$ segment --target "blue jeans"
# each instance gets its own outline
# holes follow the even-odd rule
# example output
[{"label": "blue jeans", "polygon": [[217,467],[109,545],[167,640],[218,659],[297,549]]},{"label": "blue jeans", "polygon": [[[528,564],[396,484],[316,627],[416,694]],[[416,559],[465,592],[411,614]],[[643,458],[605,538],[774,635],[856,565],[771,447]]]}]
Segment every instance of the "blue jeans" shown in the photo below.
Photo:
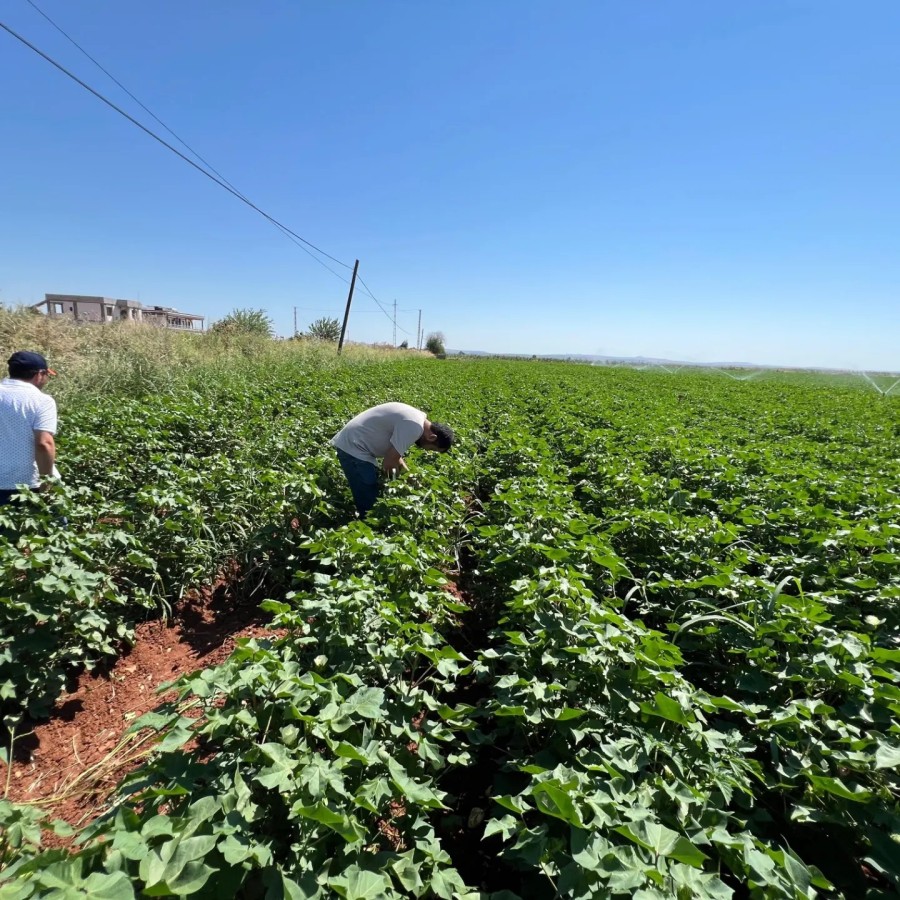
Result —
[{"label": "blue jeans", "polygon": [[375,503],[378,496],[378,470],[374,464],[357,458],[336,447],[338,459],[349,484],[357,510],[361,518],[365,516]]}]

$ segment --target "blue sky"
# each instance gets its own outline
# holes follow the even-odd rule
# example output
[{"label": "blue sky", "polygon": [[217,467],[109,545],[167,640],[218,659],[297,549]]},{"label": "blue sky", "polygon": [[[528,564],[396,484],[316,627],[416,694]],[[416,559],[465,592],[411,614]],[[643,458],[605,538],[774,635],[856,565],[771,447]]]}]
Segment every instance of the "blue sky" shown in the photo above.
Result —
[{"label": "blue sky", "polygon": [[[161,0],[152,2],[34,0],[41,8],[256,205],[350,266],[357,257],[365,284],[386,307],[398,303],[398,340],[414,338],[420,308],[425,330],[442,330],[451,348],[529,353],[577,353],[900,370],[900,116],[896,36],[900,31],[900,4],[890,0],[854,4],[824,0],[608,3],[599,0],[462,2]],[[341,316],[348,287],[263,220],[6,34],[0,31],[0,302],[36,302],[48,291],[127,297],[219,318],[235,307],[266,308],[282,335],[318,316]],[[0,19],[156,131],[166,133],[24,0],[0,0]],[[391,341],[393,323],[359,290],[349,326],[353,340]],[[348,280],[349,270],[323,260]]]}]

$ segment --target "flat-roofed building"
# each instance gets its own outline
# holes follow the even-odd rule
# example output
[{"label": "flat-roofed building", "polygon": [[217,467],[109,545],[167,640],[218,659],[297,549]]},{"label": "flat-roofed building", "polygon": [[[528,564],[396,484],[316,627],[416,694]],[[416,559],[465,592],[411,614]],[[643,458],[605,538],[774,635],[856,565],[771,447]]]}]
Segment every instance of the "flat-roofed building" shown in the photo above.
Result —
[{"label": "flat-roofed building", "polygon": [[145,306],[136,300],[116,299],[98,296],[51,294],[45,294],[45,299],[33,306],[37,309],[43,309],[49,317],[71,319],[75,321],[101,324],[118,321],[142,322],[172,329],[194,331],[204,329],[205,317],[179,311],[171,307],[155,306]]}]

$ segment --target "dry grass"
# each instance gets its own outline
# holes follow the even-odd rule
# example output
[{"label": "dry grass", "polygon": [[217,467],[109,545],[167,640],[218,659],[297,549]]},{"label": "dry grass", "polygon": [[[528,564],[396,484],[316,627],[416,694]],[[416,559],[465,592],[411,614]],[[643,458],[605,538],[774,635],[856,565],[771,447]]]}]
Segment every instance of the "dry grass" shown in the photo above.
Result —
[{"label": "dry grass", "polygon": [[42,352],[60,376],[52,381],[51,393],[59,399],[68,400],[76,396],[140,396],[147,393],[170,390],[193,378],[238,377],[261,366],[279,365],[292,361],[312,368],[371,363],[393,358],[405,358],[417,352],[349,343],[339,357],[334,344],[314,341],[283,341],[252,335],[178,332],[144,324],[121,322],[97,325],[47,317],[27,308],[11,309],[0,307],[0,365],[5,376],[5,361],[14,350],[27,349]]}]

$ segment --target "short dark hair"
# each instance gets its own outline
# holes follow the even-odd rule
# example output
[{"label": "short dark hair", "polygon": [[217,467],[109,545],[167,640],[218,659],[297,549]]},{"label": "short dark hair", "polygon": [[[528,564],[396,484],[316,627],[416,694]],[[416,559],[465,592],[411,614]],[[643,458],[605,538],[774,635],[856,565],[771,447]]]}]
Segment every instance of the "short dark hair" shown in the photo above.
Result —
[{"label": "short dark hair", "polygon": [[441,423],[431,423],[431,431],[436,437],[439,450],[449,450],[455,441],[455,434],[449,425]]}]

